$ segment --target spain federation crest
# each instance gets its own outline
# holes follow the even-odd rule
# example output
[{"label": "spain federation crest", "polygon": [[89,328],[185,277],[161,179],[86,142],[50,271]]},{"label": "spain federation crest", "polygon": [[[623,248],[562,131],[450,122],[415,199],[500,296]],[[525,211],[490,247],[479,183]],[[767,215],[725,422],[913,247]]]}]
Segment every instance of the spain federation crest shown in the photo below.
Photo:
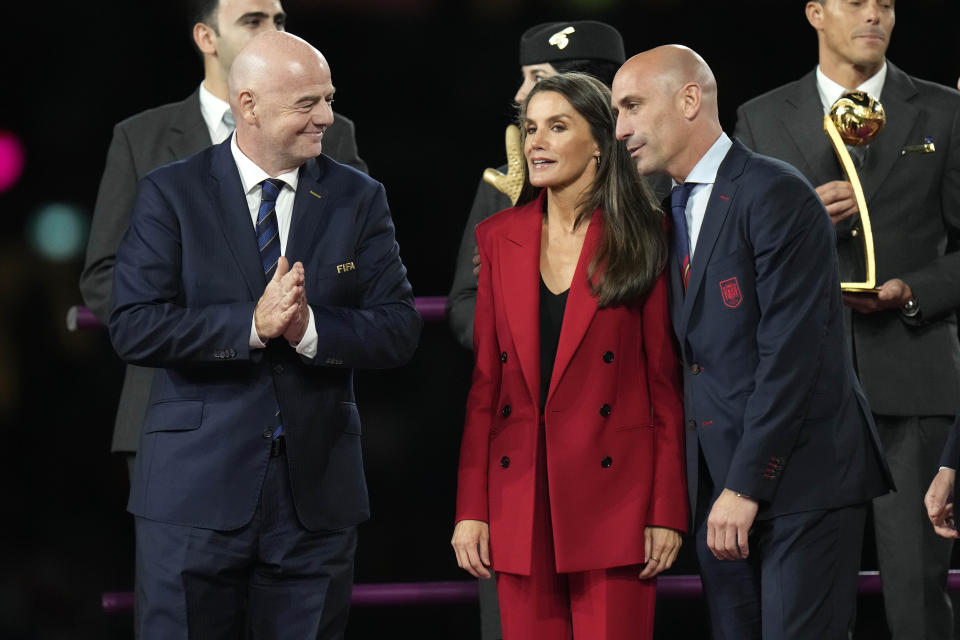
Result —
[{"label": "spain federation crest", "polygon": [[741,292],[737,278],[735,277],[720,282],[719,284],[721,291],[724,304],[730,308],[735,308],[739,306],[742,300]]}]

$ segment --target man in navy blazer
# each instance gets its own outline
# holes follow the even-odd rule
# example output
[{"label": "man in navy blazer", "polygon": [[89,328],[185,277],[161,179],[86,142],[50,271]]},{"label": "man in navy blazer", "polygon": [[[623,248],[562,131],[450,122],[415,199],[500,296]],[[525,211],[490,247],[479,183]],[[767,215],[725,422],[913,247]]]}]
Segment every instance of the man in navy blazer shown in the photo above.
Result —
[{"label": "man in navy blazer", "polygon": [[397,367],[410,359],[422,326],[399,254],[383,187],[362,173],[318,155],[332,116],[333,87],[328,64],[317,50],[296,36],[274,31],[254,37],[235,60],[230,76],[230,103],[238,128],[228,141],[149,174],[141,184],[130,227],[118,251],[110,332],[116,352],[126,361],[156,368],[128,507],[136,517],[140,638],[242,636],[245,626],[253,638],[341,638],[349,607],[357,524],[368,517],[369,509],[361,457],[359,420],[353,392],[353,368]]},{"label": "man in navy blazer", "polygon": [[614,108],[618,111],[617,136],[627,145],[641,173],[666,172],[677,184],[671,198],[675,250],[669,262],[672,317],[683,360],[688,485],[698,558],[715,638],[844,638],[853,617],[862,534],[868,501],[892,487],[868,408],[844,350],[837,259],[830,220],[810,184],[790,165],[754,154],[724,134],[718,120],[715,77],[700,56],[685,47],[665,46],[635,56],[620,69],[613,83]]}]

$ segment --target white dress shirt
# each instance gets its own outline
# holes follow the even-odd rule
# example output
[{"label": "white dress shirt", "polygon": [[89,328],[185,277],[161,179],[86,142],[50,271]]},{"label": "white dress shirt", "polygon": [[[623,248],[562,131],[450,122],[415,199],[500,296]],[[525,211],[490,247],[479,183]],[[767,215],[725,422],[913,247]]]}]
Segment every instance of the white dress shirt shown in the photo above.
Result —
[{"label": "white dress shirt", "polygon": [[218,144],[224,141],[233,131],[234,127],[227,125],[224,121],[224,115],[231,112],[228,103],[215,96],[201,84],[199,91],[199,97],[201,113],[213,144]]},{"label": "white dress shirt", "polygon": [[[816,70],[817,86],[824,114],[828,113],[834,104],[848,89],[828,78],[818,65]],[[880,100],[885,81],[887,66],[885,60],[880,70],[855,89],[865,92],[874,98]]]},{"label": "white dress shirt", "polygon": [[719,167],[732,146],[732,140],[722,131],[719,137],[694,167],[685,179],[685,183],[696,183],[686,204],[685,215],[689,237],[690,259],[692,265],[698,238],[705,214],[707,206],[716,178]]},{"label": "white dress shirt", "polygon": [[[240,151],[236,139],[233,135],[230,144],[232,154],[238,170],[248,206],[252,224],[255,231],[262,195],[262,181],[272,177]],[[278,226],[281,256],[285,254],[291,221],[299,171],[299,167],[294,170],[274,177],[284,183],[276,201],[275,210]],[[309,315],[308,327],[301,341],[295,345],[297,353],[312,358],[316,356],[318,345],[318,338],[312,309],[308,307]],[[260,339],[256,331],[254,319],[251,319],[250,348],[263,348],[267,346]]]}]

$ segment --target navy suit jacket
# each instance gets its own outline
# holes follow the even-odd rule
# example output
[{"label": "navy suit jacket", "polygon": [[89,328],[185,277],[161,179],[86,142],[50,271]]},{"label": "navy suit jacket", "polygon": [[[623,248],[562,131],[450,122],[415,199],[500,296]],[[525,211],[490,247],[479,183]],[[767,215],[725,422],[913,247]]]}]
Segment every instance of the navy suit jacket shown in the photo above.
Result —
[{"label": "navy suit jacket", "polygon": [[366,520],[369,510],[360,452],[360,424],[353,392],[353,369],[399,366],[412,356],[422,327],[399,254],[383,186],[360,172],[322,156],[301,166],[285,256],[304,263],[306,297],[313,311],[319,342],[316,358],[300,357],[282,338],[271,341],[266,349],[250,349],[249,342],[254,306],[266,288],[252,221],[228,141],[150,173],[141,183],[129,228],[117,253],[110,335],[117,353],[128,362],[156,368],[128,507],[135,515],[164,522],[223,530],[244,526],[254,513],[270,454],[270,430],[278,423],[274,415],[279,404],[286,437],[291,488],[300,523],[312,530],[340,528]]},{"label": "navy suit jacket", "polygon": [[846,354],[834,233],[824,208],[811,186],[791,165],[752,153],[736,140],[718,170],[691,264],[688,289],[684,292],[677,261],[671,259],[671,312],[683,359],[688,485],[692,506],[697,499],[699,457],[702,453],[714,486],[744,493],[760,501],[759,518],[861,503],[890,489],[892,484],[869,411]]}]

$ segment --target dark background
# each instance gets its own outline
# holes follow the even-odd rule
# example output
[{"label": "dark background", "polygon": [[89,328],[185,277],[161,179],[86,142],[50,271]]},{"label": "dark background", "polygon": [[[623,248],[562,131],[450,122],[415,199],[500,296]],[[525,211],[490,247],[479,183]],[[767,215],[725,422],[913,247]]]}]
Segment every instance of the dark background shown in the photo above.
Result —
[{"label": "dark background", "polygon": [[[127,488],[126,467],[107,452],[122,370],[103,331],[66,332],[63,319],[68,306],[81,303],[77,284],[83,256],[53,262],[34,251],[24,236],[32,215],[46,202],[70,203],[90,218],[113,124],[141,110],[186,97],[200,81],[202,73],[179,2],[7,3],[0,49],[4,80],[0,108],[0,129],[16,133],[26,148],[26,167],[18,184],[0,196],[0,425],[3,441],[0,468],[4,522],[0,536],[0,638],[129,638],[130,618],[100,613],[100,592],[132,587],[132,521],[124,510]],[[710,62],[719,83],[722,124],[732,132],[737,104],[809,71],[816,61],[816,39],[803,14],[803,1],[698,2],[675,0],[432,1],[428,0],[286,1],[289,30],[310,40],[327,56],[333,70],[338,110],[355,120],[360,153],[387,188],[403,256],[417,295],[445,295],[450,285],[457,246],[481,170],[503,163],[502,133],[519,79],[516,44],[525,27],[550,20],[600,19],[620,28],[629,54],[671,41],[692,46]],[[364,419],[366,459],[374,516],[362,529],[357,566],[358,583],[462,579],[448,545],[452,526],[458,446],[471,362],[442,325],[427,325],[416,358],[402,370],[358,375],[358,394]],[[954,0],[914,0],[901,4],[888,58],[912,75],[954,86],[960,73],[960,4]],[[347,637],[478,638],[477,605],[354,609]],[[660,602],[659,638],[705,637],[701,602]],[[884,637],[879,597],[861,600],[861,637]],[[872,548],[867,544],[864,568],[873,568]]]}]

